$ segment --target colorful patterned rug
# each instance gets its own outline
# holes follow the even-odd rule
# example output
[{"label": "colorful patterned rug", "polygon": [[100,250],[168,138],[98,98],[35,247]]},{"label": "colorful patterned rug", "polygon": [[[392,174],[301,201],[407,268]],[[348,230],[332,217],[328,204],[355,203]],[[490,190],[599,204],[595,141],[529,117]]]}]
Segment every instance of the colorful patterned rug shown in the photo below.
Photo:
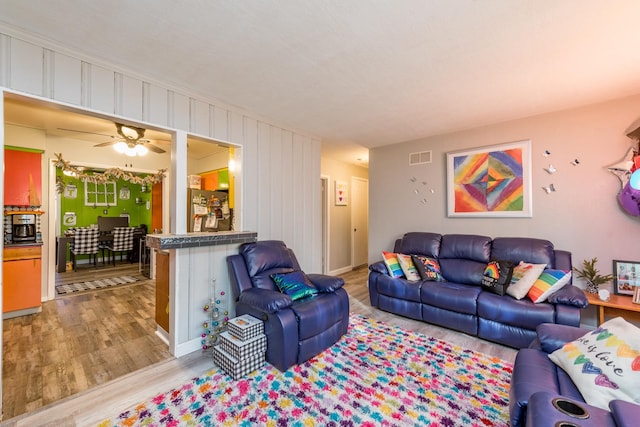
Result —
[{"label": "colorful patterned rug", "polygon": [[352,314],[348,334],[333,347],[307,362],[282,373],[268,364],[236,382],[217,368],[175,389],[157,396],[101,423],[99,427],[118,426],[418,426],[463,426],[467,427],[508,426],[508,394],[512,365],[508,362],[416,333]]}]

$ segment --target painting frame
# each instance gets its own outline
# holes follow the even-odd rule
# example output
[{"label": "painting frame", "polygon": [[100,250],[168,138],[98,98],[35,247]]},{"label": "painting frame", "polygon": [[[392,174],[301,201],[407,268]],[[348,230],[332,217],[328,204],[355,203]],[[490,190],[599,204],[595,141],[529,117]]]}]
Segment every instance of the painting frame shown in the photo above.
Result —
[{"label": "painting frame", "polygon": [[447,153],[447,217],[533,217],[532,192],[531,140],[523,140],[457,151]]},{"label": "painting frame", "polygon": [[335,180],[335,206],[348,206],[348,186],[347,182],[343,181]]},{"label": "painting frame", "polygon": [[614,274],[613,286],[614,294],[619,295],[628,295],[633,297],[635,292],[640,286],[640,261],[635,261],[613,260],[613,276]]}]

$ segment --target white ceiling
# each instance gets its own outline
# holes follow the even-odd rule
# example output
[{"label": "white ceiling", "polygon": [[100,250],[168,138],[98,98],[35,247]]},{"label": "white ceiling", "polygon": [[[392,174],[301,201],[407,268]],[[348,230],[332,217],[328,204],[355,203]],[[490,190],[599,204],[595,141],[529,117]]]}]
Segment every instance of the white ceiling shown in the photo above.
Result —
[{"label": "white ceiling", "polygon": [[323,154],[349,161],[368,155],[365,149],[607,100],[640,93],[640,38],[637,27],[640,18],[640,1],[634,0],[315,0],[203,0],[177,3],[173,0],[100,1],[50,0],[0,0],[0,22],[41,36],[94,59],[116,64],[120,68],[200,94],[203,99],[214,98],[323,138]]}]

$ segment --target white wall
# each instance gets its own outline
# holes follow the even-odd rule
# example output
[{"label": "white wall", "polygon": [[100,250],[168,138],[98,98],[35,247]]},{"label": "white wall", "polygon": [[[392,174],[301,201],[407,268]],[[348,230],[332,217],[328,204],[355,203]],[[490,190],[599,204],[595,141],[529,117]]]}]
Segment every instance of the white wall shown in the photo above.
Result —
[{"label": "white wall", "polygon": [[[633,142],[625,136],[630,125],[640,117],[640,95],[615,101],[498,124],[475,129],[377,148],[370,151],[370,223],[369,262],[381,259],[380,251],[392,249],[394,240],[409,231],[428,231],[442,233],[470,233],[491,236],[519,236],[549,239],[557,248],[572,251],[574,265],[581,264],[583,259],[599,258],[598,266],[604,274],[612,272],[612,259],[640,261],[640,221],[625,214],[618,206],[616,195],[621,187],[618,178],[606,170],[606,166],[621,160]],[[448,218],[446,211],[446,152],[522,140],[531,139],[532,150],[533,218]],[[408,167],[408,153],[433,149],[433,163]],[[548,194],[541,188],[553,183],[557,192]],[[551,176],[544,170],[551,163],[558,171]],[[569,163],[577,158],[580,163],[577,167]],[[548,149],[552,154],[546,157],[542,154]],[[420,203],[426,196],[428,203]],[[415,176],[417,183],[410,182]]]}]

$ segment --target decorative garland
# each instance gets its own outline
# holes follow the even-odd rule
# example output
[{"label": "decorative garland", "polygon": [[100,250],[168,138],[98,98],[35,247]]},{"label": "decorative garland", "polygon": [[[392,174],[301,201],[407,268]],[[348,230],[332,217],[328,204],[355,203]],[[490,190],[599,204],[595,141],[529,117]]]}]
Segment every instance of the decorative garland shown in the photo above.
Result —
[{"label": "decorative garland", "polygon": [[157,173],[143,177],[134,174],[119,168],[110,168],[101,173],[98,172],[86,173],[76,167],[71,165],[69,161],[63,161],[62,154],[54,153],[57,158],[53,161],[56,167],[60,168],[64,171],[68,171],[75,175],[78,179],[98,184],[103,184],[116,179],[121,179],[136,184],[149,186],[156,183],[162,182],[165,176],[166,169],[160,169]]}]

